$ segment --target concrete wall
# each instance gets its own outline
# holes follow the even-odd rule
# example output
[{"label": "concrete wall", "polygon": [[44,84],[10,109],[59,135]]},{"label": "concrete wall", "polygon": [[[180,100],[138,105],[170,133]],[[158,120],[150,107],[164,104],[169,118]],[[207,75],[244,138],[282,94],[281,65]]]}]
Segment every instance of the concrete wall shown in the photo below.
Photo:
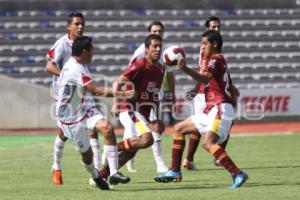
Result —
[{"label": "concrete wall", "polygon": [[54,102],[51,96],[48,88],[39,87],[35,85],[25,84],[13,79],[0,75],[0,91],[1,95],[0,100],[0,129],[12,129],[35,128],[48,128],[55,127],[56,121],[50,117],[50,112],[51,104],[55,103]]},{"label": "concrete wall", "polygon": [[[0,129],[27,129],[50,128],[56,128],[56,122],[54,118],[55,110],[54,100],[51,96],[50,90],[51,89],[35,85],[22,83],[14,79],[10,78],[6,76],[0,75]],[[119,125],[117,118],[111,118],[110,113],[110,109],[112,105],[112,98],[98,98],[97,104],[100,108],[103,113],[109,118],[113,125]]]}]

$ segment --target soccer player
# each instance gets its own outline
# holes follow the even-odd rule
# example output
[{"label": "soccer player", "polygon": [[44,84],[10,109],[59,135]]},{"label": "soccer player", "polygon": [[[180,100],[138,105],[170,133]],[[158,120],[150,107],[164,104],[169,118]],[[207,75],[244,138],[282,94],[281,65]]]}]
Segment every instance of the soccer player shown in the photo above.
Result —
[{"label": "soccer player", "polygon": [[[92,95],[103,96],[113,96],[112,89],[100,87],[95,84],[87,67],[87,64],[91,63],[94,51],[91,38],[86,36],[78,36],[73,43],[71,58],[66,62],[60,74],[60,79],[58,85],[58,96],[57,109],[56,113],[65,137],[69,139],[82,156],[82,164],[91,176],[96,184],[100,189],[107,190],[109,189],[108,184],[103,180],[93,162],[93,154],[87,133],[87,128],[102,134],[104,138],[104,148],[110,169],[110,184],[126,183],[130,182],[130,178],[123,175],[117,171],[118,165],[118,155],[115,135],[113,127],[107,119],[96,107]],[[135,94],[132,90],[122,92],[120,91],[115,92],[114,95],[121,95],[123,96]]]},{"label": "soccer player", "polygon": [[[190,134],[188,149],[186,157],[183,162],[182,166],[186,169],[191,170],[196,170],[197,168],[194,162],[194,154],[195,154],[199,144],[200,143],[201,135],[197,133],[193,133],[195,134]],[[187,99],[191,100],[193,97],[194,108],[195,112],[199,114],[203,113],[206,104],[205,101],[205,97],[204,92],[205,88],[204,84],[197,83],[195,86],[192,90],[187,93]],[[205,22],[205,31],[210,30],[220,31],[221,26],[221,22],[219,18],[214,16],[210,16]],[[202,62],[205,62],[201,48],[200,49],[198,64],[198,69],[200,72],[202,66]],[[228,139],[221,144],[224,149],[225,149],[229,138],[228,136]],[[219,165],[216,160],[214,160],[215,165],[219,167]]]},{"label": "soccer player", "polygon": [[[53,89],[53,95],[56,101],[57,101],[58,90],[57,85],[60,77],[60,73],[63,66],[71,56],[71,50],[72,44],[74,40],[82,35],[84,31],[85,27],[85,19],[82,13],[69,13],[67,21],[67,34],[58,39],[55,43],[50,49],[47,54],[47,59],[46,70],[53,75],[53,81],[52,85]],[[62,175],[62,168],[61,163],[65,142],[67,139],[64,135],[60,128],[54,143],[54,156],[52,168],[52,172],[53,182],[55,185],[59,185],[63,184]],[[94,158],[94,163],[97,168],[99,167],[99,149],[98,134],[90,130],[90,143],[92,147]],[[58,120],[57,123],[58,127],[60,127],[60,123]]]},{"label": "soccer player", "polygon": [[[112,108],[112,114],[119,117],[120,121],[124,128],[124,134],[132,136],[118,143],[119,159],[119,167],[122,167],[126,162],[134,157],[138,149],[143,149],[153,145],[154,139],[151,131],[149,119],[151,111],[156,115],[158,114],[159,104],[159,94],[163,80],[164,72],[165,70],[163,66],[159,61],[162,48],[162,39],[159,35],[151,34],[146,37],[144,44],[145,46],[145,53],[144,57],[139,58],[130,63],[128,69],[119,76],[114,83],[114,91],[120,91],[130,89],[134,89],[136,93],[135,97],[130,99],[123,99],[115,98],[113,107]],[[102,176],[105,177],[109,175],[109,168],[105,167],[100,171]]]},{"label": "soccer player", "polygon": [[[154,143],[151,147],[156,164],[157,168],[157,173],[163,173],[169,170],[167,166],[166,166],[164,162],[162,153],[161,136],[164,130],[164,125],[160,119],[152,111],[148,120],[150,121],[149,126],[151,130],[154,139]],[[165,93],[164,98],[167,102],[167,103],[171,104],[175,103],[175,85],[173,72],[171,71],[172,69],[165,66],[166,70],[164,76],[163,85],[163,89]],[[153,21],[148,25],[148,30],[149,34],[154,34],[158,35],[163,39],[164,31],[164,25],[159,21]],[[129,65],[134,62],[138,59],[145,57],[145,44],[141,44],[136,50],[133,55],[130,61]],[[136,171],[134,164],[134,158],[126,163],[128,171],[132,172]],[[124,133],[124,140],[132,136],[131,133]],[[162,52],[165,48],[164,44],[162,46]],[[163,64],[162,58],[158,61]]]},{"label": "soccer player", "polygon": [[232,91],[232,83],[226,61],[221,53],[223,41],[219,32],[214,30],[210,30],[203,33],[201,43],[202,49],[204,56],[207,61],[207,65],[206,69],[198,73],[187,67],[183,58],[178,61],[178,66],[187,74],[197,81],[208,85],[205,91],[206,106],[202,114],[194,113],[196,114],[175,125],[175,132],[173,135],[172,160],[172,165],[171,170],[166,173],[159,176],[155,177],[155,181],[160,182],[181,181],[182,177],[180,168],[183,151],[185,143],[184,139],[185,135],[197,131],[204,137],[202,145],[204,149],[208,152],[232,175],[233,181],[231,188],[236,188],[241,187],[244,182],[248,179],[248,175],[239,169],[231,159],[225,150],[225,149],[220,146],[228,137],[234,116],[235,113],[234,108],[236,101]]}]

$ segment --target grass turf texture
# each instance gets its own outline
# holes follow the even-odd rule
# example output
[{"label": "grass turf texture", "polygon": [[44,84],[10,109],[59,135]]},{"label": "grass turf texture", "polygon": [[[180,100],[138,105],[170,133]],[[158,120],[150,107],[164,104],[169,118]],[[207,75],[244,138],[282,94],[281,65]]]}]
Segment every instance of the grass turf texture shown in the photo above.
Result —
[{"label": "grass turf texture", "polygon": [[[131,177],[132,181],[126,185],[117,185],[110,191],[100,191],[88,185],[88,175],[80,163],[80,156],[69,142],[66,144],[63,162],[63,172],[64,186],[53,186],[51,176],[52,148],[55,135],[32,136],[28,135],[0,135],[0,199],[5,200],[38,199],[45,200],[62,199],[66,200],[73,199],[108,199],[112,200],[123,199],[141,199],[145,200],[162,199],[181,199],[196,200],[214,199],[267,200],[298,199],[300,195],[300,144],[300,134],[294,135],[259,136],[243,137],[232,137],[229,143],[228,152],[236,163],[249,174],[250,178],[243,188],[233,190],[228,188],[231,183],[231,178],[227,171],[212,164],[212,157],[200,147],[196,154],[195,161],[200,170],[196,171],[188,171],[183,169],[183,181],[178,183],[154,183],[153,178],[156,174],[153,156],[150,148],[139,152],[136,158],[137,173],[129,173],[124,167],[120,171]],[[164,134],[163,139],[165,161],[170,164],[172,137]]]}]

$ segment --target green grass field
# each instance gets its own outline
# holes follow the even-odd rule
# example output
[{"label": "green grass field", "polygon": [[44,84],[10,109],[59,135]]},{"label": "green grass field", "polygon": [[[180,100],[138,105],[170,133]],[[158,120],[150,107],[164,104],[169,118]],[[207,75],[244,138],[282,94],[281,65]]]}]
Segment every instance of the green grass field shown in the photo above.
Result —
[{"label": "green grass field", "polygon": [[[38,199],[45,200],[62,199],[67,200],[72,199],[76,200],[101,199],[118,200],[116,199],[157,200],[162,199],[166,200],[170,199],[203,200],[207,199],[250,200],[276,200],[299,199],[300,195],[300,134],[293,135],[260,136],[242,137],[232,137],[227,150],[233,159],[244,171],[248,173],[250,178],[243,188],[233,190],[228,188],[231,183],[231,176],[222,168],[214,167],[210,156],[199,147],[195,158],[199,171],[189,171],[183,170],[183,181],[178,183],[154,183],[153,178],[156,174],[153,156],[150,149],[140,151],[137,155],[136,162],[137,173],[130,173],[124,168],[119,170],[133,179],[129,184],[116,186],[110,191],[101,191],[88,185],[88,174],[81,165],[79,155],[70,143],[66,145],[63,163],[63,170],[64,186],[53,186],[51,178],[52,148],[55,135],[30,136],[18,135],[0,135],[0,200],[34,200]],[[172,141],[170,136],[166,135],[163,138],[165,160],[170,164],[170,150]]]}]

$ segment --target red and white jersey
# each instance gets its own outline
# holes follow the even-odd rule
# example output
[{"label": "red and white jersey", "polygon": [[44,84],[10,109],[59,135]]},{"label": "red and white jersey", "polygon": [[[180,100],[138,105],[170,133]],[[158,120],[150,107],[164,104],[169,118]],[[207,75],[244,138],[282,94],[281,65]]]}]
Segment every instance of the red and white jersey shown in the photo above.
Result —
[{"label": "red and white jersey", "polygon": [[66,63],[62,69],[58,86],[58,90],[57,115],[58,119],[64,124],[73,124],[77,123],[81,121],[85,118],[87,112],[90,108],[95,107],[95,103],[90,93],[86,90],[85,86],[92,82],[91,74],[86,66],[79,63],[75,58],[71,57]]},{"label": "red and white jersey", "polygon": [[205,92],[206,104],[205,112],[210,110],[213,107],[222,103],[232,103],[229,90],[232,84],[232,80],[231,80],[229,71],[227,65],[227,64],[222,54],[218,54],[210,57],[208,61],[208,66],[207,70],[211,73],[212,73],[212,77],[210,81],[208,83],[208,87],[207,87]]},{"label": "red and white jersey", "polygon": [[[155,65],[152,64],[144,57],[140,59],[136,59],[130,64],[128,68],[122,75],[128,79],[132,83],[137,94],[135,98],[129,100],[125,100],[121,106],[121,110],[134,110],[139,112],[147,119],[149,118],[151,109],[158,110],[159,100],[159,95],[163,79],[164,73],[164,67],[159,63]],[[128,87],[127,87],[127,89],[133,89]]]},{"label": "red and white jersey", "polygon": [[[48,61],[52,61],[59,69],[62,69],[64,65],[69,59],[71,56],[72,51],[72,47],[73,41],[69,39],[68,34],[66,34],[57,40],[54,44],[49,50],[46,56],[46,57]],[[53,85],[52,83],[53,90],[53,94],[55,99],[57,99],[58,91],[58,85],[59,77],[54,75],[53,76]]]}]

